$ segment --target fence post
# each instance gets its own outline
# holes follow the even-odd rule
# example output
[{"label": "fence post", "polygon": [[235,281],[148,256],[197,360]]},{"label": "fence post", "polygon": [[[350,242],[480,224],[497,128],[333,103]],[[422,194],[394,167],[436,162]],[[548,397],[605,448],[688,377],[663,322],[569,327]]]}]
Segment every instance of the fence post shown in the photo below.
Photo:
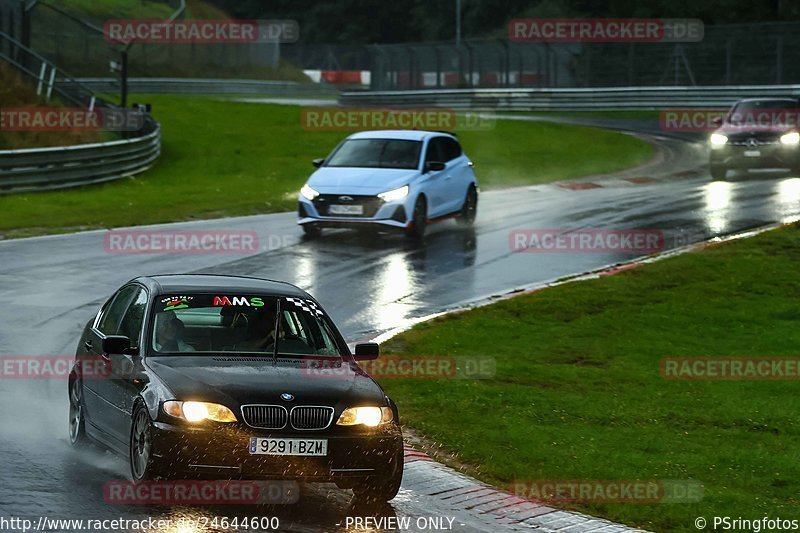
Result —
[{"label": "fence post", "polygon": [[730,86],[731,83],[732,75],[731,71],[732,55],[732,51],[733,41],[731,37],[728,37],[726,41],[726,48],[725,69],[726,67],[725,76],[725,83]]}]

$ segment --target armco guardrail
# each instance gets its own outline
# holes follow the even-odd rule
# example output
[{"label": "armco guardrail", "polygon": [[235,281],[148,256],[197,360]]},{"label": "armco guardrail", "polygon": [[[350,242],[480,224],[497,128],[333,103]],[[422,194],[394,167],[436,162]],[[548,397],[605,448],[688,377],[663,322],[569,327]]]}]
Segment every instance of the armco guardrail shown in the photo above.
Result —
[{"label": "armco guardrail", "polygon": [[98,183],[131,176],[149,169],[159,157],[161,148],[161,136],[160,127],[156,124],[153,132],[136,138],[101,143],[61,147],[0,151],[0,194],[55,189]]},{"label": "armco guardrail", "polygon": [[[141,129],[134,134],[124,132],[127,138],[109,142],[71,146],[0,151],[0,194],[64,188],[97,183],[131,176],[149,169],[160,155],[161,143],[160,125],[145,112]],[[121,108],[95,96],[91,90],[59,69],[53,64],[6,33],[0,31],[0,61],[4,61],[23,76],[36,83],[37,95],[47,102],[55,95],[64,103],[83,109],[109,111],[113,113],[123,112]]]},{"label": "armco guardrail", "polygon": [[[281,81],[252,80],[244,79],[208,79],[186,78],[128,78],[128,84],[129,92],[144,94],[198,94],[202,95],[225,94],[245,94],[249,95],[280,94],[293,95],[298,94],[337,94],[337,90],[330,86],[322,84]],[[80,78],[80,82],[89,87],[95,92],[110,93],[119,89],[119,81],[113,78]]]},{"label": "armco guardrail", "polygon": [[800,97],[800,85],[773,85],[767,86],[645,87],[526,89],[451,89],[395,91],[355,91],[343,92],[338,101],[345,106],[411,106],[415,107],[440,106],[465,109],[508,110],[610,110],[661,109],[669,107],[727,107],[740,99],[750,97]]}]

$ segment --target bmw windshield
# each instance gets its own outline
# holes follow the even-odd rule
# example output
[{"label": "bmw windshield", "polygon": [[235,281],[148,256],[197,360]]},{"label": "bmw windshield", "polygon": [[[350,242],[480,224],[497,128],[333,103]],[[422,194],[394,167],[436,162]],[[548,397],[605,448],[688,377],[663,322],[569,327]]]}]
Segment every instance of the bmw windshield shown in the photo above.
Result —
[{"label": "bmw windshield", "polygon": [[341,356],[340,351],[335,340],[335,336],[324,318],[323,313],[312,300],[297,298],[278,298],[271,296],[248,294],[221,294],[208,294],[173,295],[160,297],[156,304],[150,347],[154,355],[198,353],[254,353],[269,356],[277,355],[306,357],[311,356]]},{"label": "bmw windshield", "polygon": [[414,169],[418,167],[422,143],[418,141],[394,139],[348,139],[343,142],[329,158],[325,165],[327,167],[352,167],[375,168]]}]

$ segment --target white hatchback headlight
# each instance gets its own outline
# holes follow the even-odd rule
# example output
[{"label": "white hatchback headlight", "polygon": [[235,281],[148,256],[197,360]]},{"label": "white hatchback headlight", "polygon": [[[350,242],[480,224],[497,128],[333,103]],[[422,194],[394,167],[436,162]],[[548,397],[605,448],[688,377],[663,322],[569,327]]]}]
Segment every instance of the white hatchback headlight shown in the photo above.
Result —
[{"label": "white hatchback headlight", "polygon": [[710,137],[710,142],[712,146],[721,146],[726,144],[728,140],[727,136],[722,134],[714,133]]},{"label": "white hatchback headlight", "polygon": [[407,185],[402,187],[382,193],[378,194],[377,196],[386,202],[390,202],[400,200],[408,196],[409,192],[409,186]]},{"label": "white hatchback headlight", "polygon": [[300,193],[301,195],[310,201],[314,200],[320,193],[312,188],[307,183],[301,188]]},{"label": "white hatchback headlight", "polygon": [[781,143],[785,145],[796,145],[800,143],[800,133],[796,132],[792,132],[782,135],[780,138]]},{"label": "white hatchback headlight", "polygon": [[387,407],[378,407],[369,406],[365,407],[356,407],[345,409],[337,422],[337,425],[350,426],[362,424],[369,427],[375,427],[381,424],[387,423],[393,421],[393,414],[391,408]]}]

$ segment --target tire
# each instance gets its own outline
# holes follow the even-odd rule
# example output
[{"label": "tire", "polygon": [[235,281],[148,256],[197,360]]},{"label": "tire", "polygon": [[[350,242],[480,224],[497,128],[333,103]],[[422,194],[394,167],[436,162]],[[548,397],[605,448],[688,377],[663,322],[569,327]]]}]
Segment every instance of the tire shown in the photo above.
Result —
[{"label": "tire", "polygon": [[727,170],[724,166],[716,164],[711,164],[709,168],[711,176],[714,180],[725,180],[727,175]]},{"label": "tire", "polygon": [[132,416],[129,455],[129,463],[131,471],[131,476],[134,482],[157,479],[163,477],[164,469],[160,459],[154,455],[153,424],[148,412],[143,403],[139,402],[135,408]]},{"label": "tire", "polygon": [[78,448],[84,446],[88,441],[85,431],[85,422],[83,412],[83,396],[82,381],[78,376],[69,382],[69,439],[71,446]]},{"label": "tire", "polygon": [[303,223],[302,228],[305,236],[309,238],[316,238],[322,235],[322,229],[314,223],[304,224]]},{"label": "tire", "polygon": [[478,196],[476,188],[471,185],[468,191],[458,219],[459,224],[466,227],[473,226],[477,213]]},{"label": "tire", "polygon": [[359,502],[371,504],[380,504],[388,502],[394,498],[398,493],[401,486],[404,469],[404,456],[402,444],[400,445],[399,451],[395,452],[390,464],[387,472],[384,476],[373,478],[354,484],[353,489],[354,495]]},{"label": "tire", "polygon": [[411,239],[421,241],[424,237],[428,221],[427,218],[427,204],[424,197],[419,197],[416,201],[412,218],[411,226],[406,229],[406,236]]}]

